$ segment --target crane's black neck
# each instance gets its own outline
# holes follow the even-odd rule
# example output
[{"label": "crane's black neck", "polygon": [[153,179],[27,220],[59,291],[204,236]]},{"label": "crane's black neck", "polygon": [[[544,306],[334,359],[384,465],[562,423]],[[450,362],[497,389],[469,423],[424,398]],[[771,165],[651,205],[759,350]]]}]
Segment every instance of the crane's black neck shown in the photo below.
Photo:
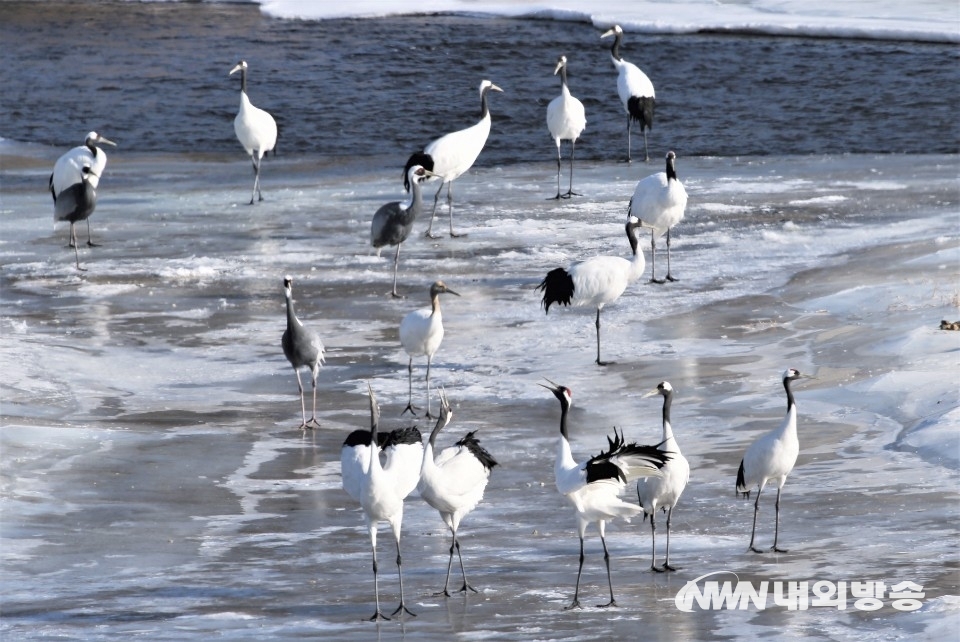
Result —
[{"label": "crane's black neck", "polygon": [[794,396],[792,391],[791,386],[792,379],[788,378],[784,378],[783,383],[786,392],[787,398],[787,411],[789,411],[795,404]]},{"label": "crane's black neck", "polygon": [[564,396],[561,399],[561,408],[560,431],[563,438],[569,441],[567,427],[567,419],[569,408],[569,403]]},{"label": "crane's black neck", "polygon": [[560,70],[560,75],[561,79],[562,87],[568,87],[567,76],[567,70],[566,65],[563,65]]},{"label": "crane's black neck", "polygon": [[671,180],[678,180],[675,168],[675,163],[673,158],[668,158],[666,165],[666,173],[668,181]]},{"label": "crane's black neck", "polygon": [[636,257],[638,250],[639,241],[634,233],[634,229],[638,229],[638,226],[635,226],[632,222],[628,221],[626,225],[626,232],[631,248],[633,256]]},{"label": "crane's black neck", "polygon": [[435,441],[437,436],[444,426],[446,422],[443,416],[443,412],[441,409],[441,415],[431,433],[429,439],[429,444],[431,448],[435,448]]},{"label": "crane's black neck", "polygon": [[664,424],[671,424],[670,413],[672,402],[672,398],[673,394],[672,391],[667,391],[666,395],[664,395],[663,407],[662,412],[662,420]]},{"label": "crane's black neck", "polygon": [[481,112],[480,116],[481,120],[485,118],[489,115],[488,99],[487,97],[490,87],[486,86],[481,93]]},{"label": "crane's black neck", "polygon": [[618,60],[622,60],[622,58],[619,51],[622,39],[622,33],[616,33],[614,41],[611,47],[611,54],[614,59]]},{"label": "crane's black neck", "polygon": [[241,68],[241,92],[246,93],[247,87],[247,77],[245,68]]}]

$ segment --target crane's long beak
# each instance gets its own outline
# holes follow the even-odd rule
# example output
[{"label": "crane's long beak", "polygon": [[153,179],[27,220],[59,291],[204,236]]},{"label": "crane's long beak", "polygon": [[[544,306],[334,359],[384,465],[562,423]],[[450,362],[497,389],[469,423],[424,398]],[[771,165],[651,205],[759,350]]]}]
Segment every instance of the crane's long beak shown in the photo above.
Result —
[{"label": "crane's long beak", "polygon": [[544,379],[549,382],[550,386],[543,384],[538,382],[538,384],[547,389],[553,391],[559,390],[562,386],[552,381],[545,377]]},{"label": "crane's long beak", "polygon": [[602,34],[600,38],[605,38],[611,36],[616,35],[616,31],[612,28]]},{"label": "crane's long beak", "polygon": [[653,388],[653,389],[647,392],[641,396],[641,399],[644,399],[659,394],[659,388]]},{"label": "crane's long beak", "polygon": [[564,65],[562,61],[561,61],[559,62],[558,62],[553,73],[554,75],[558,74],[561,69],[562,69]]},{"label": "crane's long beak", "polygon": [[460,296],[461,296],[458,292],[451,290],[453,289],[446,288],[445,291],[445,293],[447,293],[455,295],[459,297]]},{"label": "crane's long beak", "polygon": [[503,91],[500,87],[496,85],[491,83],[489,87],[490,90],[492,90],[503,93]]},{"label": "crane's long beak", "polygon": [[97,140],[98,145],[99,144],[106,144],[112,146],[116,146],[118,145],[114,142],[102,136],[99,136]]},{"label": "crane's long beak", "polygon": [[423,168],[423,169],[425,176],[430,177],[436,177],[441,178],[441,175],[440,175],[429,170],[425,168]]},{"label": "crane's long beak", "polygon": [[234,73],[238,71],[241,71],[243,67],[242,66],[241,64],[237,64],[234,68],[232,68],[228,75],[232,75]]}]

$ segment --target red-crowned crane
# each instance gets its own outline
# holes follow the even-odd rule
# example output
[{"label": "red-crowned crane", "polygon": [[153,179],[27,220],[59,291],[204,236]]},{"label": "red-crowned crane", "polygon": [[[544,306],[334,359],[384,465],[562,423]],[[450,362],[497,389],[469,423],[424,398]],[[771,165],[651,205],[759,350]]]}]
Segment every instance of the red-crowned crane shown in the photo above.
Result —
[{"label": "red-crowned crane", "polygon": [[761,492],[768,482],[775,482],[777,486],[777,494],[775,506],[775,535],[771,551],[784,553],[788,550],[778,548],[780,501],[781,491],[789,474],[794,467],[799,453],[799,443],[797,433],[797,410],[791,386],[792,382],[805,376],[795,369],[789,367],[781,376],[787,399],[787,412],[779,427],[761,436],[748,447],[740,464],[736,484],[736,492],[749,500],[752,487],[758,487],[755,503],[749,550],[758,553],[763,552],[754,546],[757,517]]},{"label": "red-crowned crane", "polygon": [[436,281],[431,286],[430,291],[431,307],[415,310],[404,316],[399,327],[399,336],[402,347],[408,355],[408,385],[409,393],[408,404],[404,411],[414,414],[416,409],[412,403],[412,362],[414,356],[427,356],[426,386],[427,398],[427,418],[432,418],[430,411],[430,376],[432,359],[443,339],[444,333],[439,297],[445,293],[461,296],[441,281]]},{"label": "red-crowned crane", "polygon": [[452,191],[452,182],[467,171],[474,163],[484,147],[490,131],[491,119],[487,96],[489,91],[504,91],[487,79],[480,83],[481,117],[477,123],[465,129],[449,133],[429,143],[424,149],[411,155],[406,164],[404,171],[405,180],[409,168],[414,165],[421,165],[441,178],[441,183],[435,195],[431,221],[426,234],[429,238],[439,238],[432,234],[432,228],[441,191],[447,185],[447,201],[449,209],[450,227],[450,237],[463,236],[454,232],[452,220],[453,204]]},{"label": "red-crowned crane", "polygon": [[[422,436],[417,428],[396,429],[386,434],[377,432],[380,412],[374,393],[368,383],[371,417],[371,430],[356,430],[348,435],[341,448],[341,470],[343,487],[352,498],[360,503],[369,534],[373,559],[373,569],[375,584],[376,610],[371,620],[389,619],[380,610],[376,544],[378,523],[385,520],[389,525],[396,543],[397,553],[396,561],[400,586],[400,604],[391,615],[406,613],[414,615],[405,605],[403,591],[402,564],[400,542],[404,500],[418,485],[423,454]],[[385,462],[381,464],[381,453],[385,453]]]},{"label": "red-crowned crane", "polygon": [[452,540],[450,547],[446,577],[443,589],[438,595],[450,596],[448,589],[453,556],[456,549],[464,582],[459,592],[477,591],[467,582],[458,537],[458,530],[461,520],[475,508],[482,499],[492,468],[498,464],[475,436],[475,431],[469,432],[452,446],[436,453],[436,438],[452,417],[452,411],[445,394],[441,388],[440,395],[441,406],[438,420],[430,435],[424,450],[419,490],[421,496],[428,504],[439,512],[442,519],[451,532]]},{"label": "red-crowned crane", "polygon": [[[667,281],[676,281],[671,272],[671,229],[683,219],[687,202],[687,194],[683,185],[678,179],[675,167],[676,154],[672,150],[666,154],[666,171],[650,175],[638,182],[629,205],[630,214],[640,219],[645,227],[651,228],[651,282],[661,284]],[[665,279],[656,279],[655,269],[656,265],[656,240],[666,233],[667,261],[667,274]]]},{"label": "red-crowned crane", "polygon": [[[560,74],[561,84],[561,91],[560,95],[552,99],[547,107],[546,118],[548,129],[555,142],[557,150],[557,194],[554,199],[567,198],[578,195],[572,190],[574,153],[576,141],[585,128],[586,122],[584,106],[580,100],[571,95],[567,81],[567,56],[561,55],[558,60],[553,75]],[[561,140],[570,140],[570,153],[569,188],[565,194],[561,194],[560,189],[561,159]]]},{"label": "red-crowned crane", "polygon": [[605,523],[619,516],[627,521],[643,512],[639,506],[625,502],[618,496],[625,485],[641,477],[656,476],[670,457],[655,447],[628,443],[616,430],[613,439],[608,436],[608,449],[580,464],[573,459],[568,435],[567,418],[572,401],[572,393],[569,388],[550,382],[550,386],[539,384],[552,392],[561,403],[560,435],[554,468],[557,488],[560,494],[570,501],[576,513],[580,546],[579,565],[575,593],[572,603],[565,609],[580,608],[579,587],[584,559],[583,540],[587,526],[594,522],[597,526],[602,543],[610,593],[610,602],[597,606],[601,608],[616,606],[612,585],[609,556],[605,541]]},{"label": "red-crowned crane", "polygon": [[649,161],[649,155],[647,149],[647,130],[652,128],[655,103],[655,91],[652,83],[645,73],[635,65],[623,59],[619,51],[623,35],[623,30],[619,25],[615,25],[611,29],[602,34],[601,39],[614,35],[614,40],[611,50],[611,59],[618,72],[618,94],[627,115],[627,162],[631,162],[631,128],[633,120],[638,122],[644,138],[645,161]]},{"label": "red-crowned crane", "polygon": [[242,146],[251,157],[255,176],[250,205],[254,204],[256,199],[263,200],[260,187],[260,179],[262,158],[276,147],[278,131],[275,119],[268,112],[253,105],[250,101],[247,94],[247,75],[248,65],[246,61],[242,60],[228,73],[231,75],[239,71],[241,75],[241,92],[240,107],[234,122],[235,133]]}]

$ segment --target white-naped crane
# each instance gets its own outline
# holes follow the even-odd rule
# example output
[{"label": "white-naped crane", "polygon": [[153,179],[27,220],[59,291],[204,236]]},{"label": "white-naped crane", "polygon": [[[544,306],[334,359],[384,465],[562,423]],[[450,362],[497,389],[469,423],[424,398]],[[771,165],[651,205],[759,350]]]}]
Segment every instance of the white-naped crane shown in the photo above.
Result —
[{"label": "white-naped crane", "polygon": [[596,307],[597,365],[608,365],[600,357],[600,314],[604,305],[616,301],[630,284],[639,279],[645,267],[645,260],[637,238],[637,230],[644,226],[637,217],[629,216],[625,228],[633,256],[631,260],[613,256],[597,256],[551,270],[536,288],[543,293],[541,304],[547,314],[552,304],[557,303],[567,306],[584,307],[589,306]]},{"label": "white-naped crane", "polygon": [[[586,125],[585,109],[581,101],[570,93],[567,80],[567,59],[565,55],[560,55],[554,71],[554,75],[560,74],[561,84],[561,91],[560,95],[552,99],[547,107],[546,118],[548,129],[555,142],[557,150],[557,194],[554,199],[569,198],[580,194],[573,192],[573,170],[575,146],[576,142]],[[569,185],[568,191],[561,195],[560,186],[561,162],[561,140],[570,140]]]},{"label": "white-naped crane", "polygon": [[415,221],[422,209],[422,196],[421,183],[435,174],[419,165],[414,165],[407,169],[406,184],[412,189],[409,202],[390,202],[380,207],[374,215],[371,225],[371,245],[376,249],[378,257],[383,246],[397,246],[394,263],[393,284],[392,297],[402,298],[397,291],[397,272],[401,245],[408,237]]},{"label": "white-naped crane", "polygon": [[460,296],[442,281],[435,281],[430,288],[431,307],[415,310],[405,315],[401,321],[399,328],[399,336],[401,344],[408,357],[408,384],[409,394],[408,403],[404,411],[415,415],[416,408],[412,403],[412,364],[414,356],[427,356],[426,384],[427,406],[426,418],[432,418],[430,410],[430,378],[432,359],[443,339],[444,333],[439,297],[445,293]]},{"label": "white-naped crane", "polygon": [[229,73],[230,76],[239,71],[241,75],[241,89],[240,108],[234,120],[235,133],[240,143],[251,157],[255,176],[250,205],[254,204],[256,199],[263,200],[260,185],[261,165],[263,157],[269,152],[275,149],[278,133],[276,121],[270,113],[253,105],[249,99],[247,92],[247,75],[248,65],[245,60],[241,60]]},{"label": "white-naped crane", "polygon": [[[651,282],[661,284],[667,281],[676,281],[671,272],[671,229],[683,219],[687,202],[687,194],[683,185],[678,179],[675,167],[676,155],[672,150],[666,154],[665,171],[653,174],[638,181],[628,209],[630,214],[641,220],[645,227],[651,228]],[[667,261],[667,274],[665,279],[656,279],[656,240],[666,233]]]},{"label": "white-naped crane", "polygon": [[453,208],[452,183],[472,166],[481,152],[489,135],[491,124],[491,118],[487,96],[489,91],[503,92],[501,88],[486,79],[480,83],[481,113],[480,121],[470,127],[449,133],[434,140],[421,151],[415,152],[409,157],[404,170],[405,186],[410,189],[407,179],[409,167],[420,164],[442,180],[435,195],[431,219],[426,235],[431,238],[439,238],[432,234],[432,228],[440,195],[445,184],[447,188],[447,202],[449,210],[450,228],[450,237],[464,236],[453,231]]},{"label": "white-naped crane", "polygon": [[[661,381],[657,387],[645,394],[644,398],[659,394],[663,397],[662,420],[662,440],[657,446],[658,450],[668,454],[670,458],[660,470],[662,476],[642,479],[637,482],[638,501],[645,515],[645,519],[649,514],[652,540],[651,569],[657,572],[673,571],[677,569],[670,565],[670,540],[672,512],[688,482],[690,470],[688,462],[681,452],[673,433],[670,417],[670,412],[674,391],[672,385],[667,381]],[[666,512],[666,548],[663,567],[656,566],[656,532],[655,517],[658,509]]]},{"label": "white-naped crane", "polygon": [[635,65],[623,59],[619,51],[623,36],[623,30],[619,25],[615,25],[602,34],[601,38],[613,36],[614,40],[611,49],[611,59],[618,73],[617,89],[620,100],[627,115],[627,162],[631,162],[631,133],[633,120],[638,122],[644,138],[645,161],[650,160],[647,148],[647,130],[652,129],[655,104],[655,91],[652,83],[645,73]]},{"label": "white-naped crane", "polygon": [[92,248],[97,246],[92,240],[89,219],[96,207],[98,184],[107,164],[107,155],[99,146],[104,145],[117,146],[113,142],[91,130],[87,135],[84,144],[73,148],[59,157],[49,178],[49,187],[54,203],[54,221],[69,221],[70,225],[69,247],[74,248],[77,270],[85,271],[79,265],[78,244],[76,237],[75,223],[86,220],[88,236],[87,245]]},{"label": "white-naped crane", "polygon": [[787,398],[787,409],[785,417],[777,428],[761,436],[748,447],[740,464],[736,484],[737,493],[748,499],[752,488],[757,487],[749,550],[758,553],[763,552],[754,546],[760,496],[766,484],[771,481],[777,483],[777,494],[775,506],[775,535],[771,551],[785,553],[789,551],[778,547],[780,504],[781,491],[789,474],[794,467],[799,453],[799,443],[797,433],[797,411],[791,384],[795,380],[807,377],[794,368],[787,368],[781,377]]},{"label": "white-naped crane", "polygon": [[467,582],[458,537],[458,530],[461,520],[475,508],[482,499],[492,470],[497,463],[475,436],[476,431],[471,431],[453,445],[436,453],[436,438],[452,417],[452,409],[442,388],[440,394],[440,414],[424,448],[422,470],[418,487],[421,497],[432,507],[437,510],[452,535],[444,588],[437,595],[451,596],[448,589],[454,549],[458,555],[463,581],[459,592],[478,591]]},{"label": "white-naped crane", "polygon": [[[295,313],[292,288],[293,278],[288,274],[283,281],[286,304],[286,328],[281,338],[281,344],[285,356],[295,371],[298,383],[302,415],[301,429],[320,427],[316,415],[316,396],[317,380],[321,364],[323,363],[323,345],[317,333],[303,325]],[[305,416],[304,390],[299,370],[304,367],[310,370],[313,396],[312,415],[309,422]]]},{"label": "white-naped crane", "polygon": [[597,606],[601,608],[616,606],[612,585],[609,556],[605,541],[605,526],[607,521],[620,517],[627,521],[643,512],[640,507],[622,500],[618,495],[626,485],[641,477],[656,476],[671,456],[654,446],[626,443],[623,435],[615,430],[613,438],[607,437],[608,448],[579,465],[573,458],[568,436],[567,419],[572,400],[572,393],[569,388],[547,380],[551,385],[539,384],[552,392],[561,403],[560,435],[554,468],[557,490],[570,501],[576,513],[580,546],[579,565],[575,593],[572,603],[564,609],[581,608],[579,600],[579,587],[584,559],[583,541],[587,526],[594,522],[597,526],[603,547],[610,594],[610,602]]},{"label": "white-naped crane", "polygon": [[[400,544],[404,499],[416,488],[419,481],[423,454],[422,436],[416,427],[396,429],[386,433],[378,433],[380,411],[372,387],[368,384],[371,418],[370,431],[359,429],[351,432],[344,442],[341,451],[341,471],[343,487],[352,498],[360,503],[371,542],[375,586],[376,610],[371,620],[389,619],[380,609],[376,544],[378,523],[384,521],[389,524],[396,543],[397,553],[396,561],[400,588],[400,604],[391,616],[404,613],[415,615],[405,606],[403,590],[402,563]],[[381,453],[385,454],[385,461],[381,463]]]}]

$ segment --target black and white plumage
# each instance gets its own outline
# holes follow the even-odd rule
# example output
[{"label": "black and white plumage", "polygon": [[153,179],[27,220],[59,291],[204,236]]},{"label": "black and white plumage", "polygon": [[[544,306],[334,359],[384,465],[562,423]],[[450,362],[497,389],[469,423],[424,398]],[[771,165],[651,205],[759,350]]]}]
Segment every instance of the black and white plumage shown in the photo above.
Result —
[{"label": "black and white plumage", "polygon": [[237,115],[234,120],[235,133],[242,146],[251,157],[255,176],[250,205],[254,204],[256,199],[263,200],[260,185],[261,163],[264,156],[275,148],[277,140],[278,131],[276,121],[270,113],[253,105],[250,101],[247,94],[247,75],[248,65],[246,61],[242,60],[228,73],[231,75],[239,71],[241,75],[241,92],[240,107]]},{"label": "black and white plumage", "polygon": [[421,165],[441,179],[441,183],[435,195],[431,219],[426,235],[431,238],[439,238],[432,234],[432,228],[440,195],[445,184],[447,188],[447,203],[449,208],[450,232],[451,237],[463,236],[454,232],[452,221],[453,206],[452,183],[472,166],[483,149],[490,131],[491,119],[487,96],[489,91],[503,92],[500,88],[488,80],[483,80],[480,85],[481,111],[480,121],[470,127],[446,134],[428,144],[424,149],[411,155],[404,169],[405,184],[409,190],[406,176],[410,167],[414,165]]},{"label": "black and white plumage", "polygon": [[[560,95],[551,100],[547,107],[546,118],[548,129],[555,142],[557,150],[557,194],[554,199],[567,198],[577,195],[572,189],[573,179],[573,166],[576,141],[585,128],[586,124],[585,110],[581,101],[571,95],[567,81],[567,56],[560,55],[553,75],[560,74],[561,82],[561,91]],[[570,153],[569,188],[565,194],[561,194],[560,189],[561,159],[561,140],[570,140]]]},{"label": "black and white plumage", "polygon": [[636,231],[643,226],[641,220],[631,216],[624,227],[633,255],[631,260],[612,256],[596,256],[572,264],[565,268],[561,267],[551,270],[536,288],[544,294],[541,303],[547,314],[553,302],[564,305],[596,307],[597,365],[607,365],[600,357],[600,314],[604,305],[616,301],[623,293],[628,285],[640,278],[645,266],[645,260],[639,245]]},{"label": "black and white plumage", "polygon": [[644,136],[645,161],[650,160],[647,148],[647,130],[652,129],[655,104],[655,91],[652,83],[645,73],[635,65],[623,59],[619,52],[624,30],[618,25],[614,25],[611,29],[602,34],[601,38],[615,36],[611,51],[611,59],[618,72],[618,94],[627,115],[627,161],[631,162],[631,136],[632,122],[637,121]]},{"label": "black and white plumage", "polygon": [[397,289],[397,274],[400,250],[401,245],[408,237],[415,221],[422,209],[422,197],[421,182],[435,175],[418,164],[408,168],[406,176],[406,184],[412,188],[411,198],[407,203],[395,202],[387,203],[379,208],[372,219],[371,228],[371,244],[377,251],[379,257],[381,247],[397,245],[394,265],[392,297],[400,298]]},{"label": "black and white plumage", "polygon": [[610,594],[609,602],[598,607],[615,606],[608,552],[605,541],[605,523],[619,516],[627,521],[643,512],[639,506],[623,501],[619,496],[625,485],[645,476],[656,476],[671,456],[651,446],[626,443],[622,435],[615,430],[614,438],[607,437],[608,448],[580,465],[573,458],[568,436],[567,419],[572,400],[572,393],[569,388],[550,382],[550,386],[539,384],[552,392],[561,403],[560,435],[555,463],[556,486],[560,494],[570,501],[576,513],[580,543],[579,566],[575,594],[572,603],[565,609],[580,608],[579,587],[584,558],[583,540],[587,526],[592,522],[597,525],[603,547]]},{"label": "black and white plumage", "polygon": [[[672,150],[666,154],[666,171],[650,175],[638,182],[629,205],[629,213],[641,220],[644,226],[651,228],[651,282],[663,284],[665,280],[672,281],[678,280],[671,275],[671,229],[683,219],[687,202],[687,194],[683,185],[678,179],[675,167],[676,154]],[[666,233],[667,259],[667,274],[664,281],[656,279],[656,240]]]},{"label": "black and white plumage", "polygon": [[87,246],[96,247],[92,240],[89,219],[96,207],[98,184],[107,164],[107,156],[99,145],[108,145],[115,146],[116,144],[95,132],[89,132],[83,145],[75,147],[59,157],[49,179],[49,187],[54,203],[54,221],[70,221],[70,234],[69,247],[75,249],[76,268],[81,271],[79,260],[75,224],[80,221],[87,220],[88,241]]},{"label": "black and white plumage", "polygon": [[[284,277],[283,283],[286,302],[286,315],[287,325],[281,339],[284,354],[294,369],[297,377],[301,405],[302,417],[301,429],[319,427],[319,423],[316,418],[316,397],[317,379],[323,359],[323,352],[324,348],[318,334],[314,331],[305,327],[296,315],[294,308],[292,285],[293,279],[289,275]],[[303,366],[310,370],[313,395],[312,415],[309,421],[305,417],[304,391],[300,374],[300,370]]]},{"label": "black and white plumage", "polygon": [[475,436],[475,431],[469,432],[453,446],[444,449],[435,455],[436,438],[452,417],[452,410],[444,392],[440,391],[441,406],[439,417],[424,450],[420,482],[418,486],[421,497],[432,507],[437,510],[452,535],[445,582],[441,594],[449,597],[448,587],[454,549],[457,553],[464,582],[459,592],[477,591],[467,582],[458,537],[458,530],[461,520],[476,507],[482,499],[492,468],[498,464]]},{"label": "black and white plumage", "polygon": [[[670,540],[672,512],[689,480],[690,467],[688,462],[681,452],[673,433],[670,417],[670,412],[674,390],[669,382],[663,381],[654,389],[643,396],[648,397],[658,394],[663,396],[662,421],[662,441],[656,446],[660,451],[669,454],[670,458],[660,470],[662,476],[638,480],[637,491],[639,503],[645,514],[650,516],[652,544],[651,569],[658,572],[677,570],[670,563]],[[656,531],[655,518],[658,509],[667,513],[666,521],[667,535],[665,558],[662,568],[656,566]]]},{"label": "black and white plumage", "polygon": [[781,491],[796,462],[799,452],[799,443],[797,433],[797,410],[791,386],[792,382],[805,376],[795,369],[789,368],[781,376],[787,399],[787,409],[786,414],[780,425],[774,430],[761,436],[748,447],[741,462],[736,483],[736,491],[744,497],[749,498],[752,487],[758,487],[754,508],[753,523],[748,549],[754,552],[762,553],[754,546],[757,517],[761,492],[768,482],[775,482],[777,486],[777,494],[775,506],[775,535],[771,551],[787,553],[787,550],[778,548],[780,501]]},{"label": "black and white plumage", "polygon": [[414,356],[427,356],[426,386],[427,400],[427,418],[431,418],[430,407],[430,377],[432,358],[441,344],[444,334],[439,296],[444,293],[460,296],[458,293],[449,288],[441,281],[437,281],[432,284],[430,289],[431,307],[415,310],[404,316],[399,327],[399,334],[401,345],[409,357],[408,366],[408,379],[409,395],[408,404],[404,411],[415,415],[415,408],[412,403],[412,362]]},{"label": "black and white plumage", "polygon": [[[352,498],[361,504],[371,543],[376,602],[376,611],[370,620],[389,619],[380,611],[376,544],[378,523],[384,520],[388,523],[396,542],[397,554],[396,560],[400,587],[400,604],[391,615],[404,612],[415,616],[405,605],[403,593],[402,562],[400,550],[400,542],[404,500],[418,485],[423,455],[422,436],[417,428],[396,429],[388,433],[377,433],[380,412],[373,390],[368,386],[371,415],[371,430],[356,430],[348,435],[341,448],[341,470],[343,487]],[[381,453],[385,459],[381,463]]]}]

